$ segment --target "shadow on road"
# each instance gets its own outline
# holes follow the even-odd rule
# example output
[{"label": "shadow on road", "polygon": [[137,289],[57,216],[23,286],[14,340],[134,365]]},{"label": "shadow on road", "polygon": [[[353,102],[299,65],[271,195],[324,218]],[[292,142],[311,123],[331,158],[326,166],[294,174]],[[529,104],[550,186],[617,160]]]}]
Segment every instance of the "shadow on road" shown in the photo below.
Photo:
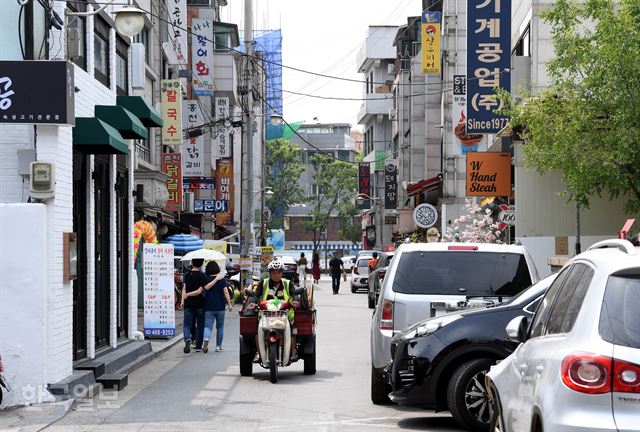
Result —
[{"label": "shadow on road", "polygon": [[460,427],[452,417],[447,417],[435,416],[433,417],[417,417],[404,419],[398,422],[398,427],[402,429],[411,430],[427,430],[450,431],[459,431]]},{"label": "shadow on road", "polygon": [[[295,370],[289,370],[279,368],[278,373],[278,383],[282,382],[284,384],[308,384],[308,383],[324,381],[341,377],[344,374],[341,372],[328,371],[322,370],[318,370],[315,375],[304,375],[303,371]],[[269,369],[256,369],[254,366],[253,379],[257,381],[270,381]]]}]

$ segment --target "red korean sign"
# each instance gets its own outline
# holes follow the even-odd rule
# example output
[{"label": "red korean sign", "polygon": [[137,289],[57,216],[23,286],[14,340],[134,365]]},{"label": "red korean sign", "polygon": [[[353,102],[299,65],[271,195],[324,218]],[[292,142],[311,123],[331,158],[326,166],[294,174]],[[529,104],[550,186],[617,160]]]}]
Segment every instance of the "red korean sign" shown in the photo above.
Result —
[{"label": "red korean sign", "polygon": [[216,198],[219,200],[229,201],[228,212],[221,212],[216,214],[216,225],[228,225],[233,224],[234,201],[233,174],[233,159],[221,159],[218,163],[215,176],[216,184]]},{"label": "red korean sign", "polygon": [[164,208],[169,211],[182,211],[182,194],[183,190],[182,185],[182,168],[181,153],[162,153],[162,171],[168,175],[168,178],[166,183],[168,192],[168,199]]},{"label": "red korean sign", "polygon": [[[370,168],[369,163],[359,163],[358,170],[359,168],[359,194],[371,196],[370,173]],[[365,199],[363,203],[358,205],[358,209],[367,209],[371,208],[371,204],[369,199]]]}]

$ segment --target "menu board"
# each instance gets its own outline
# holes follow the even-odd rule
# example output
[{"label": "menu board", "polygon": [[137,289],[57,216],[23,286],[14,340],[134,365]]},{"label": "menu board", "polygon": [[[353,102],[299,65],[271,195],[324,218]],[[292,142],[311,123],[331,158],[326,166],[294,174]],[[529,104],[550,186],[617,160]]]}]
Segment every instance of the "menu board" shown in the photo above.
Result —
[{"label": "menu board", "polygon": [[173,270],[174,248],[173,244],[156,244],[144,243],[143,248],[143,270],[144,318],[144,337],[172,337],[176,335],[175,322],[174,291],[174,279]]}]

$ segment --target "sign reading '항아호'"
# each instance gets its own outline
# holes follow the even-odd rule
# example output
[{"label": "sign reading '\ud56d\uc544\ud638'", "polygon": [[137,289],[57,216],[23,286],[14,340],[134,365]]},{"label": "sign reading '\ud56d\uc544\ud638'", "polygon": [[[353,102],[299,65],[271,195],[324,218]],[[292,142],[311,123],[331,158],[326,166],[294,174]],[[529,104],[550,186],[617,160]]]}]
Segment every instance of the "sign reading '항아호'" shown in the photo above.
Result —
[{"label": "sign reading '\ud56d\uc544\ud638'", "polygon": [[511,43],[511,0],[467,0],[467,124],[466,133],[496,133],[505,127],[508,122],[508,116],[495,112],[504,108],[504,103],[497,95],[497,89],[501,88],[510,92]]}]

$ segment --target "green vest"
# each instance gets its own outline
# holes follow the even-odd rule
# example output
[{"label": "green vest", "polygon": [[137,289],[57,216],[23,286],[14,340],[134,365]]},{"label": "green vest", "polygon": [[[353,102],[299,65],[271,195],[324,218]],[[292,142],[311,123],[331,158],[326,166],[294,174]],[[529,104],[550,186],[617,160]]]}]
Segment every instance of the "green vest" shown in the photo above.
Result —
[{"label": "green vest", "polygon": [[[287,279],[281,279],[281,283],[283,284],[283,293],[284,301],[289,302],[292,300],[291,298],[289,289],[290,285],[290,281]],[[262,300],[266,301],[269,294],[269,283],[270,279],[266,278],[263,282],[263,296]],[[293,324],[295,311],[291,307],[288,312],[288,317],[291,324]]]}]

